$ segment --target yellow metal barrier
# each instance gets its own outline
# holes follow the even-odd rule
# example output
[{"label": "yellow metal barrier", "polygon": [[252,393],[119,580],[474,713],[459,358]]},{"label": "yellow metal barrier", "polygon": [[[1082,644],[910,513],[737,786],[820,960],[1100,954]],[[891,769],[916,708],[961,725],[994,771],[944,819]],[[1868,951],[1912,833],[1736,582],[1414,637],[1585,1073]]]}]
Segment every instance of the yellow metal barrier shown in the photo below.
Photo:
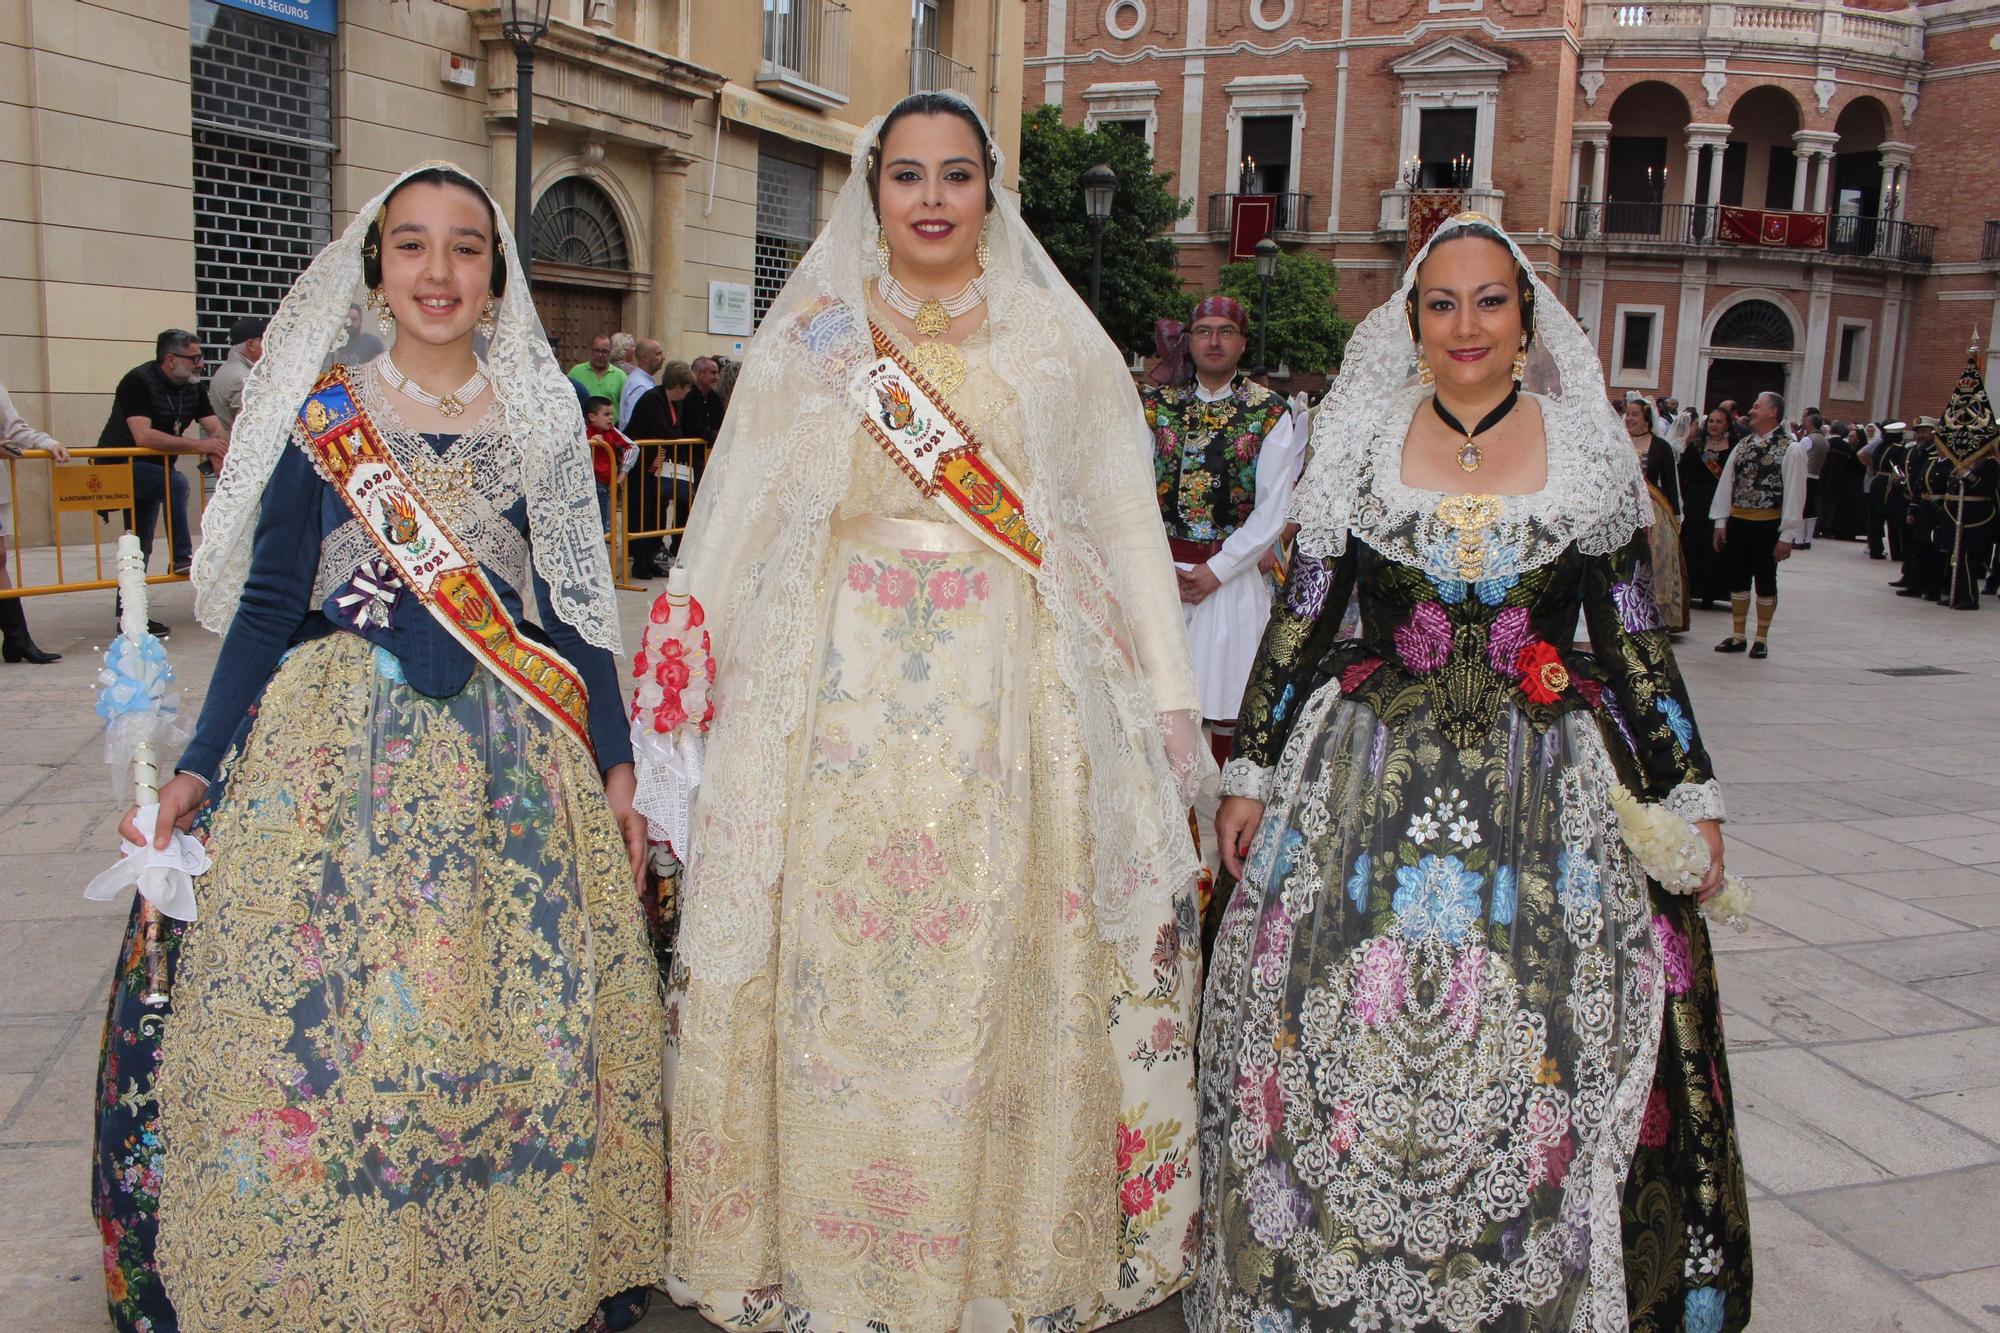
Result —
[{"label": "yellow metal barrier", "polygon": [[[22,550],[17,539],[9,537],[14,587],[0,588],[0,599],[117,587],[115,563],[104,560],[105,526],[92,521],[93,577],[71,579],[66,572],[62,519],[67,513],[132,510],[136,502],[132,459],[191,457],[147,448],[123,447],[95,447],[70,449],[71,464],[56,464],[47,450],[27,449],[20,459],[6,458],[8,497],[15,516],[14,527],[18,535],[21,510],[17,469],[22,463],[39,460],[50,464],[49,511],[56,565],[55,582],[27,586]],[[161,534],[156,545],[165,547],[167,567],[171,569],[174,532],[170,482],[161,503]],[[193,499],[197,514],[208,498],[207,478],[197,471]],[[187,582],[187,574],[148,574],[148,584]],[[107,576],[107,563],[114,566]],[[108,463],[84,460],[113,460]]]},{"label": "yellow metal barrier", "polygon": [[[616,586],[627,591],[643,587],[629,579],[631,545],[635,541],[655,541],[678,537],[684,533],[696,483],[704,469],[712,446],[702,438],[633,440],[640,453],[629,473],[614,474],[612,534],[608,532]],[[668,507],[673,508],[674,524],[665,523]]]}]

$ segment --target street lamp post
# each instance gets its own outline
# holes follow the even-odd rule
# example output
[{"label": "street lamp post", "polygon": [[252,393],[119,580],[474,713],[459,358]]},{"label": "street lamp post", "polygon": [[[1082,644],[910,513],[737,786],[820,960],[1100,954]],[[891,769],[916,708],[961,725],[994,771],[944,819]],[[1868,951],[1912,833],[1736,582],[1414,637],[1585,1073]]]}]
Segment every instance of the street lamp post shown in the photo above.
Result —
[{"label": "street lamp post", "polygon": [[1090,222],[1092,234],[1091,310],[1101,318],[1100,297],[1102,241],[1105,224],[1110,215],[1117,185],[1115,172],[1106,164],[1101,163],[1085,171],[1081,177],[1086,213]]},{"label": "street lamp post", "polygon": [[513,45],[517,59],[515,197],[515,242],[524,276],[528,276],[532,265],[533,151],[533,73],[536,45],[548,30],[552,0],[501,0],[502,33]]},{"label": "street lamp post", "polygon": [[1259,376],[1267,372],[1266,359],[1269,301],[1269,288],[1280,252],[1279,244],[1267,234],[1256,244],[1254,252],[1254,269],[1259,288],[1258,341],[1257,367]]}]

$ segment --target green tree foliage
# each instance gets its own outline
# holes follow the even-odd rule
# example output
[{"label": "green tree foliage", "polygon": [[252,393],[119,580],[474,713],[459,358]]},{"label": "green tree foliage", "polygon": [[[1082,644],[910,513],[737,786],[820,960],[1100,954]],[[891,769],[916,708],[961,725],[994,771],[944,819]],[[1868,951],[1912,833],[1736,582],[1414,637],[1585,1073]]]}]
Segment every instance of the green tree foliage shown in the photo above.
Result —
[{"label": "green tree foliage", "polygon": [[[1331,374],[1337,370],[1355,323],[1336,314],[1337,272],[1330,263],[1316,255],[1304,253],[1280,253],[1270,285],[1270,323],[1265,360],[1270,369],[1282,365],[1295,372]],[[1258,343],[1258,283],[1252,261],[1223,266],[1219,275],[1222,290],[1242,303],[1252,320],[1244,366],[1254,370]]]},{"label": "green tree foliage", "polygon": [[1144,139],[1117,131],[1091,131],[1063,124],[1058,107],[1043,104],[1023,120],[1020,169],[1022,217],[1080,296],[1089,301],[1092,261],[1092,230],[1084,209],[1081,174],[1100,162],[1110,166],[1119,180],[1112,211],[1104,227],[1100,289],[1102,322],[1114,341],[1127,352],[1151,352],[1153,320],[1162,317],[1184,318],[1186,303],[1176,269],[1177,251],[1165,232],[1190,208],[1171,188],[1171,173],[1156,173]]}]

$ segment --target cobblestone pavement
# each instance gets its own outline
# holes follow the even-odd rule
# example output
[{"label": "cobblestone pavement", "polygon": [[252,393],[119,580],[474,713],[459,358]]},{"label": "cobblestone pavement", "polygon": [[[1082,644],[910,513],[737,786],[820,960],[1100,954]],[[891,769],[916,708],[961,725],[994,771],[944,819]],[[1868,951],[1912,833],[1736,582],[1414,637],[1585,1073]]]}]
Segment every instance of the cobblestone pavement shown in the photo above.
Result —
[{"label": "cobblestone pavement", "polygon": [[[1681,660],[1730,805],[1729,864],[1756,884],[1755,923],[1747,933],[1718,932],[1729,1043],[1752,1195],[1759,1332],[2000,1329],[2000,876],[2000,604],[1966,615],[1889,596],[1890,565],[1868,561],[1859,545],[1822,543],[1785,564],[1771,659],[1760,663],[1708,651],[1727,630],[1726,614],[1698,611]],[[0,1200],[0,1325],[30,1331],[104,1328],[98,1242],[87,1210],[90,1095],[108,975],[125,913],[81,899],[81,886],[115,854],[115,820],[92,707],[93,652],[112,631],[108,592],[32,600],[28,614],[41,643],[69,655],[55,668],[0,667]],[[155,613],[177,630],[169,645],[193,706],[213,664],[217,641],[194,625],[187,587],[162,588]],[[659,1309],[641,1327],[657,1332],[705,1327],[689,1313]],[[1124,1326],[1159,1333],[1181,1327],[1177,1302]],[[1897,678],[1878,670],[1930,666],[1959,674]],[[626,593],[626,625],[637,626],[645,599]]]}]

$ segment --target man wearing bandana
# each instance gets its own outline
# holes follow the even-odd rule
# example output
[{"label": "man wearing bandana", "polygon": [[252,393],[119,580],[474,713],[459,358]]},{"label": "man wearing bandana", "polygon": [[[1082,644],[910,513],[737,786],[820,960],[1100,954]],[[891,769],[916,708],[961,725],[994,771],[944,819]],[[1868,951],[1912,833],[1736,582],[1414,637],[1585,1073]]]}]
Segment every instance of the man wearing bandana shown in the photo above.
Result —
[{"label": "man wearing bandana", "polygon": [[1248,319],[1240,303],[1225,296],[1211,296],[1195,306],[1184,331],[1163,320],[1157,332],[1162,357],[1140,394],[1153,433],[1157,492],[1179,578],[1199,697],[1218,763],[1228,760],[1241,697],[1269,614],[1271,590],[1258,564],[1280,536],[1306,442],[1283,397],[1251,381],[1237,369],[1247,344]]}]

